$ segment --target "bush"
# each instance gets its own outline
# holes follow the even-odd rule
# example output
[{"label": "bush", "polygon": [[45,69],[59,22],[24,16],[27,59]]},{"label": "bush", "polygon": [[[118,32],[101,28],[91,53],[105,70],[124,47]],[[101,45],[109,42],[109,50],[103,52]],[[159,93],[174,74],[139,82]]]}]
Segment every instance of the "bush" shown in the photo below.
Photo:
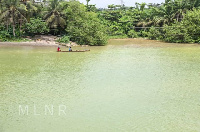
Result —
[{"label": "bush", "polygon": [[200,30],[200,9],[193,9],[193,11],[187,11],[187,12],[184,17],[181,23],[182,24],[182,28],[186,29],[187,31],[187,35],[191,37],[190,38],[194,41],[191,42],[199,42]]},{"label": "bush", "polygon": [[0,41],[8,41],[8,39],[10,36],[9,32],[6,30],[4,26],[0,25]]},{"label": "bush", "polygon": [[26,23],[23,28],[24,28],[25,33],[32,36],[37,35],[44,34],[49,32],[49,29],[46,22],[42,21],[42,19],[40,18],[31,18],[29,23]]},{"label": "bush", "polygon": [[122,36],[126,35],[124,32],[124,31],[121,24],[119,24],[115,22],[112,23],[112,24],[108,26],[108,31],[107,31],[110,36]]},{"label": "bush", "polygon": [[134,30],[130,30],[127,35],[128,35],[129,38],[137,38],[138,36],[136,31]]},{"label": "bush", "polygon": [[67,35],[71,37],[69,38],[73,41],[77,42],[78,44],[85,45],[90,45],[95,46],[100,45],[104,45],[108,42],[107,41],[108,38],[106,32],[105,27],[101,22],[98,17],[96,13],[92,12],[86,12],[86,9],[84,5],[77,1],[70,1],[67,9],[64,11],[66,15],[67,25],[66,32],[67,30]]},{"label": "bush", "polygon": [[69,36],[64,36],[60,38],[57,40],[57,42],[62,43],[69,43],[69,39],[70,41]]},{"label": "bush", "polygon": [[147,32],[147,37],[150,39],[154,40],[158,40],[163,38],[162,35],[162,34],[159,30],[154,27],[151,27],[149,30],[148,34]]},{"label": "bush", "polygon": [[165,35],[163,39],[164,40],[167,42],[182,43],[189,43],[193,42],[193,41],[190,35],[188,34],[187,29],[185,29],[183,25],[180,23],[177,22],[171,26],[164,26],[164,29]]},{"label": "bush", "polygon": [[181,22],[176,22],[170,26],[164,26],[165,37],[162,39],[168,42],[183,43],[195,43],[195,42],[199,43],[200,39],[199,37],[200,35],[200,11],[199,9],[195,9],[192,11],[188,11],[185,15]]},{"label": "bush", "polygon": [[8,32],[4,30],[5,31],[0,31],[0,41],[8,41],[9,36],[10,36],[9,32]]},{"label": "bush", "polygon": [[141,33],[141,37],[148,37],[148,32],[146,31],[141,31],[140,35]]}]

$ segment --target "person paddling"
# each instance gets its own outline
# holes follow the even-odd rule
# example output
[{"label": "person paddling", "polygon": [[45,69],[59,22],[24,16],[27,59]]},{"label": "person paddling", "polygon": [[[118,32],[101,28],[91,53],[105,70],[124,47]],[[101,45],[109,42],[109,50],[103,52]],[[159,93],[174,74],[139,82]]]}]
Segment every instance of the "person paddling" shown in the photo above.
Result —
[{"label": "person paddling", "polygon": [[72,49],[73,48],[69,47],[69,51],[72,51]]},{"label": "person paddling", "polygon": [[58,45],[57,52],[60,52],[61,50],[59,46]]}]

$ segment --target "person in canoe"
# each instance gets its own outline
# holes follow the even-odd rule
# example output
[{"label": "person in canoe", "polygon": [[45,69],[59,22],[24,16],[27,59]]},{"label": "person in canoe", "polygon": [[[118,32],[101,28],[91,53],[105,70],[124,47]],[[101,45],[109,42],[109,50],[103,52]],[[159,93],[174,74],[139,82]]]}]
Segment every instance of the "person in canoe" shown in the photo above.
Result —
[{"label": "person in canoe", "polygon": [[69,51],[72,51],[72,49],[73,48],[69,47]]},{"label": "person in canoe", "polygon": [[57,52],[60,52],[61,50],[59,46],[58,45]]}]

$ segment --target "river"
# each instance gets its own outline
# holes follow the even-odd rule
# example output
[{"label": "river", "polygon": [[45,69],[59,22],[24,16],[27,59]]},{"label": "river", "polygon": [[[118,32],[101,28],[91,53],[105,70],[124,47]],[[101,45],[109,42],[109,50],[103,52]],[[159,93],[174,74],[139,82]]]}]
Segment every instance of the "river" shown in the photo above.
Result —
[{"label": "river", "polygon": [[[55,47],[10,46],[0,46],[0,132],[200,132],[200,46],[193,44],[171,44],[154,41],[135,39],[128,39],[126,40],[111,40],[107,46],[97,47],[89,47],[91,52],[69,53],[57,53]],[[79,48],[76,49],[85,49],[85,47]]]}]

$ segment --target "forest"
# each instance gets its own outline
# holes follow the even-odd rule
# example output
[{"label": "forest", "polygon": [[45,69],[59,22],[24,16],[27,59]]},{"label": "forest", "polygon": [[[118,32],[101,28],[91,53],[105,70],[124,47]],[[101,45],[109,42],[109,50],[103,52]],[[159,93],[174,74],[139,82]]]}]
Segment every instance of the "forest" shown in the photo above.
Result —
[{"label": "forest", "polygon": [[0,0],[0,41],[26,41],[26,37],[29,36],[33,37],[36,35],[46,35],[50,34],[60,37],[59,42],[67,42],[71,41],[76,42],[81,45],[88,44],[86,45],[97,46],[105,45],[110,38],[136,38],[140,37],[155,40],[159,40],[167,42],[180,43],[200,43],[200,0],[165,0],[165,2],[160,4],[148,3],[135,3],[135,7],[130,7],[123,5],[110,5],[106,8],[97,8],[96,5],[91,5],[90,0],[86,0],[87,4],[85,5],[76,0],[71,0],[67,1],[63,0],[44,0],[39,2],[32,0]]}]

